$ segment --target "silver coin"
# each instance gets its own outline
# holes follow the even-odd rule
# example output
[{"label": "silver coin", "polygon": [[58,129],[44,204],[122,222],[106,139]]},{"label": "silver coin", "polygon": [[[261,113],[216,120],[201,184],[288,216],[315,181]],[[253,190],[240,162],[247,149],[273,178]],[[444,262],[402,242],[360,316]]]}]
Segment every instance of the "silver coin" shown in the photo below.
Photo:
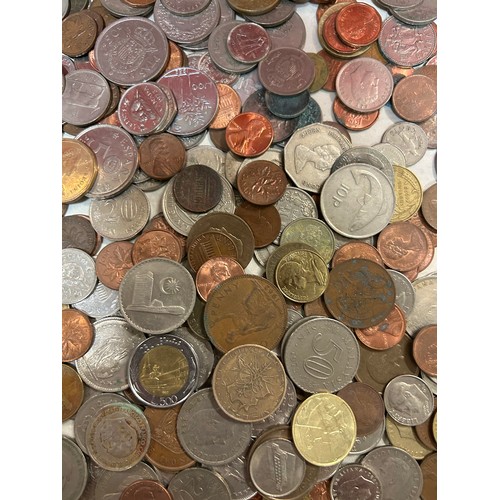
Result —
[{"label": "silver coin", "polygon": [[226,153],[212,146],[202,145],[194,147],[187,151],[186,158],[186,167],[191,165],[200,164],[208,166],[214,170],[222,176],[225,176],[225,171]]},{"label": "silver coin", "polygon": [[241,165],[245,158],[235,155],[233,152],[229,151],[226,154],[225,162],[224,175],[226,179],[230,182],[233,187],[237,187],[237,174]]},{"label": "silver coin", "polygon": [[437,396],[437,380],[435,380],[425,373],[426,372],[420,371],[420,375],[422,379],[427,385],[429,387],[433,394]]},{"label": "silver coin", "polygon": [[206,465],[222,465],[231,462],[246,451],[251,441],[252,424],[234,420],[227,416],[218,406],[215,399],[211,387],[194,392],[184,403],[179,412],[177,423],[177,432],[179,440],[186,453],[199,463]]},{"label": "silver coin", "polygon": [[196,290],[193,278],[184,266],[174,261],[164,258],[149,258],[135,265],[127,272],[119,287],[119,294],[120,306],[125,318],[135,329],[151,335],[167,333],[182,325],[192,312],[195,302]]},{"label": "silver coin", "polygon": [[91,200],[89,211],[90,220],[93,227],[98,234],[113,241],[121,241],[131,239],[140,233],[144,228],[149,220],[151,210],[148,199],[141,189],[132,184],[122,193],[110,199],[103,200],[95,199]]},{"label": "silver coin", "polygon": [[398,122],[388,128],[384,133],[382,137],[382,142],[387,142],[399,148],[404,154],[406,161],[406,166],[409,167],[414,165],[421,159],[422,159],[427,149],[428,143],[428,139],[424,130],[418,124],[407,122]]},{"label": "silver coin", "polygon": [[216,84],[223,83],[231,86],[239,79],[240,75],[236,73],[230,73],[226,71],[223,71],[217,67],[210,56],[209,52],[205,52],[199,60],[198,65],[198,69],[202,71],[212,78]]},{"label": "silver coin", "polygon": [[249,470],[252,481],[259,492],[263,495],[274,498],[281,498],[289,495],[298,488],[304,478],[306,470],[306,462],[300,455],[294,444],[290,440],[279,438],[275,438],[263,442],[257,447],[251,456],[249,462]]},{"label": "silver coin", "polygon": [[415,291],[412,283],[406,276],[399,272],[388,268],[387,270],[394,282],[396,293],[395,303],[403,312],[406,318],[411,314],[415,303]]},{"label": "silver coin", "polygon": [[62,440],[62,500],[78,500],[81,496],[86,486],[88,478],[88,471],[85,457],[78,445],[68,438],[63,435]]},{"label": "silver coin", "polygon": [[391,9],[391,12],[396,18],[404,23],[417,26],[424,26],[429,24],[437,19],[437,0],[424,0],[413,7],[405,8],[395,8]]},{"label": "silver coin", "polygon": [[336,251],[342,246],[347,243],[355,241],[364,242],[373,246],[375,246],[375,240],[374,236],[371,236],[367,238],[350,238],[333,231],[335,243],[335,247],[334,251]]},{"label": "silver coin", "polygon": [[424,423],[431,415],[434,409],[434,398],[431,390],[421,378],[413,375],[401,375],[392,379],[386,386],[384,390],[384,401],[387,412],[395,421],[403,425],[410,426],[415,426]]},{"label": "silver coin", "polygon": [[219,466],[213,466],[209,468],[221,475],[226,482],[229,488],[231,496],[231,500],[248,500],[254,496],[257,492],[251,480],[247,465],[247,458],[245,453],[231,462],[227,464]]},{"label": "silver coin", "polygon": [[320,195],[320,205],[323,216],[328,225],[337,232],[351,238],[365,238],[379,233],[389,223],[394,211],[395,203],[395,195],[393,187],[385,174],[373,166],[362,164],[352,164],[340,168],[331,174],[325,182]]},{"label": "silver coin", "polygon": [[263,89],[263,87],[260,81],[257,68],[253,69],[253,70],[246,73],[242,74],[238,80],[232,85],[233,89],[237,92],[240,97],[242,105],[242,107],[249,96],[253,94],[257,91]]},{"label": "silver coin", "polygon": [[371,450],[375,448],[380,441],[384,435],[385,431],[385,420],[384,418],[378,429],[372,433],[364,436],[356,436],[354,444],[349,454],[356,455],[364,454]]},{"label": "silver coin", "polygon": [[146,192],[150,192],[158,190],[166,185],[166,181],[160,181],[151,178],[147,180],[140,183],[135,184],[141,191]]},{"label": "silver coin", "polygon": [[101,319],[94,322],[94,340],[92,345],[85,355],[75,361],[75,366],[83,381],[92,388],[102,392],[117,392],[129,387],[127,371],[129,359],[132,352],[145,338],[144,334],[134,329],[125,319],[114,317]]},{"label": "silver coin", "polygon": [[304,22],[301,17],[297,12],[294,12],[287,21],[277,26],[266,28],[266,30],[271,40],[271,45],[273,49],[284,47],[292,47],[302,49],[304,46],[306,39],[306,30]]},{"label": "silver coin", "polygon": [[259,249],[255,249],[254,251],[254,255],[256,260],[261,266],[265,268],[267,264],[267,262],[269,258],[274,252],[278,247],[279,246],[271,242],[271,244],[265,247]]},{"label": "silver coin", "polygon": [[280,350],[279,357],[284,360],[284,355],[286,344],[290,336],[297,328],[311,319],[315,317],[318,318],[321,316],[308,316],[303,318],[302,318],[297,321],[292,325],[288,326],[282,339],[280,343]]},{"label": "silver coin", "polygon": [[289,376],[297,386],[308,393],[327,392],[336,392],[353,380],[359,366],[360,356],[358,341],[350,329],[342,323],[331,318],[315,317],[299,325],[290,335],[284,347],[284,362]]},{"label": "silver coin", "polygon": [[295,2],[288,0],[281,0],[276,7],[269,12],[261,15],[246,15],[244,16],[246,20],[256,23],[266,28],[276,27],[284,23],[290,19],[295,12],[296,6]]},{"label": "silver coin", "polygon": [[[169,408],[183,402],[196,389],[198,376],[198,360],[193,347],[183,339],[173,334],[150,337],[138,345],[130,357],[128,372],[130,389],[136,397],[147,405],[156,408]],[[153,361],[167,355],[176,360],[166,370],[164,365],[160,366]]]},{"label": "silver coin", "polygon": [[85,313],[92,318],[99,319],[108,316],[115,316],[119,311],[118,291],[107,287],[98,281],[96,286],[93,291],[88,297],[81,301],[74,303],[73,307]]},{"label": "silver coin", "polygon": [[199,467],[193,467],[179,472],[173,477],[168,486],[168,490],[175,500],[185,500],[198,498],[224,500],[232,500],[231,493],[228,484],[218,473],[211,470]]},{"label": "silver coin", "polygon": [[422,491],[423,485],[423,474],[417,461],[406,452],[399,448],[391,446],[380,446],[371,451],[361,460],[361,464],[370,468],[377,476],[381,482],[384,498],[389,498],[393,500],[418,500]]},{"label": "silver coin", "polygon": [[284,151],[285,170],[297,187],[313,193],[319,193],[324,183],[329,176],[335,160],[345,151],[349,150],[352,146],[350,142],[335,128],[320,123],[316,123],[296,130],[286,144]]},{"label": "silver coin", "polygon": [[415,280],[412,284],[415,291],[415,300],[414,307],[411,313],[406,316],[407,321],[406,330],[409,335],[413,337],[421,328],[428,325],[437,324],[437,276],[426,276]]},{"label": "silver coin", "polygon": [[97,283],[97,279],[95,261],[91,256],[82,250],[74,248],[62,249],[62,304],[72,304],[80,301],[89,296],[94,289]]},{"label": "silver coin", "polygon": [[334,474],[330,483],[330,494],[332,499],[337,500],[348,500],[362,498],[369,500],[382,500],[382,490],[380,481],[373,471],[368,467],[358,464],[349,464],[343,466]]},{"label": "silver coin", "polygon": [[96,464],[89,457],[87,460],[88,478],[86,486],[84,492],[78,500],[96,500],[95,491],[98,477],[102,474],[107,471]]},{"label": "silver coin", "polygon": [[129,5],[121,0],[101,0],[102,6],[108,10],[112,14],[117,17],[140,16],[145,16],[149,14],[152,10],[151,6],[143,7],[136,7]]},{"label": "silver coin", "polygon": [[117,402],[128,402],[124,397],[114,393],[98,393],[91,397],[82,404],[75,416],[74,423],[74,429],[75,439],[78,445],[84,453],[87,453],[86,444],[86,433],[89,423],[100,408],[110,403]]},{"label": "silver coin", "polygon": [[287,321],[287,328],[298,321],[298,320],[303,319],[304,315],[303,317],[302,309],[299,311],[293,308],[289,307],[287,309],[288,320]]},{"label": "silver coin", "polygon": [[406,159],[404,154],[401,149],[393,144],[382,142],[371,147],[381,153],[391,162],[392,166],[396,165],[397,166],[406,167]]},{"label": "silver coin", "polygon": [[204,139],[208,132],[208,130],[205,130],[201,132],[201,133],[190,136],[177,136],[179,140],[183,143],[184,147],[188,150],[199,145]]}]

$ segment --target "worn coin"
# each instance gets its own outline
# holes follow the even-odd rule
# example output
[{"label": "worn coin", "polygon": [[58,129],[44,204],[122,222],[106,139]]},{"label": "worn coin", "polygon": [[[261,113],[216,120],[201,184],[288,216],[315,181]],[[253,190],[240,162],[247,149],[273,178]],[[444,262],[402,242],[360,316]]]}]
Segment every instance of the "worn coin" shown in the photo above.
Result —
[{"label": "worn coin", "polygon": [[97,284],[97,278],[95,270],[95,261],[90,255],[82,250],[74,248],[62,249],[62,304],[73,304],[89,296]]},{"label": "worn coin", "polygon": [[384,133],[382,137],[382,142],[387,142],[399,148],[403,153],[405,157],[407,167],[415,165],[418,161],[422,159],[427,149],[428,141],[427,136],[423,129],[417,124],[409,122],[397,122],[389,127]]},{"label": "worn coin", "polygon": [[247,465],[247,457],[245,453],[231,462],[230,463],[218,466],[211,466],[211,469],[220,475],[226,481],[230,491],[232,500],[248,500],[254,497],[257,491],[252,482]]},{"label": "worn coin", "polygon": [[154,230],[141,233],[133,243],[132,254],[132,258],[134,265],[144,260],[155,257],[164,257],[175,261],[180,262],[182,257],[182,250],[178,239],[172,234],[168,232],[160,230]]},{"label": "worn coin", "polygon": [[192,467],[178,473],[173,477],[168,486],[168,490],[174,499],[195,498],[202,492],[204,497],[209,498],[216,498],[219,500],[231,500],[231,493],[227,482],[217,473],[208,469],[199,467]]},{"label": "worn coin", "polygon": [[69,437],[62,436],[62,495],[61,500],[73,500],[81,498],[88,479],[88,469],[85,457],[79,447]]},{"label": "worn coin", "polygon": [[288,183],[286,175],[283,169],[275,163],[271,161],[260,159],[255,160],[241,166],[237,174],[237,187],[242,197],[247,201],[256,205],[271,205],[278,201],[283,195]]},{"label": "worn coin", "polygon": [[77,214],[73,215],[65,216],[62,219],[62,248],[77,248],[91,255],[97,243],[97,234],[92,226],[88,217]]},{"label": "worn coin", "polygon": [[437,109],[437,84],[435,80],[423,74],[413,74],[402,79],[395,85],[392,97],[392,105],[396,114],[404,120],[419,123],[428,119],[436,113]]},{"label": "worn coin", "polygon": [[76,370],[70,365],[63,363],[62,366],[62,420],[63,422],[74,416],[83,402],[84,390],[82,379]]},{"label": "worn coin", "polygon": [[62,362],[74,361],[84,355],[90,347],[94,339],[94,328],[87,314],[76,309],[68,309],[62,311]]},{"label": "worn coin", "polygon": [[172,500],[171,494],[164,488],[160,482],[146,479],[141,479],[130,484],[121,492],[120,500],[134,500],[138,498],[152,498],[155,500]]},{"label": "worn coin", "polygon": [[83,56],[89,52],[95,44],[98,33],[98,29],[97,24],[91,15],[89,15],[85,9],[79,12],[73,12],[63,19],[61,31],[62,37],[62,43],[61,47],[63,54],[73,58]]},{"label": "worn coin", "polygon": [[349,454],[352,455],[358,455],[365,454],[375,448],[383,439],[385,432],[385,420],[384,418],[381,424],[376,431],[372,433],[365,436],[357,436],[354,444]]},{"label": "worn coin", "polygon": [[309,88],[295,95],[283,96],[265,90],[265,95],[266,105],[271,113],[279,117],[286,119],[300,117],[305,111],[309,105],[310,97]]},{"label": "worn coin", "polygon": [[437,468],[438,462],[437,453],[432,453],[424,458],[420,463],[420,467],[422,471],[423,477],[423,487],[421,495],[422,500],[437,500]]},{"label": "worn coin", "polygon": [[266,57],[271,47],[269,36],[266,30],[258,24],[248,22],[239,24],[232,28],[228,35],[227,46],[230,54],[237,60],[244,63],[257,63]]},{"label": "worn coin", "polygon": [[358,240],[345,243],[335,250],[332,261],[332,266],[335,266],[341,263],[354,258],[370,260],[384,267],[384,263],[377,249],[372,245],[363,241],[356,241]]},{"label": "worn coin", "polygon": [[437,325],[429,325],[420,329],[414,338],[413,347],[413,356],[420,369],[431,376],[437,376]]},{"label": "worn coin", "polygon": [[330,485],[330,490],[331,498],[337,500],[346,500],[356,498],[364,498],[368,500],[382,500],[382,488],[381,483],[377,475],[367,466],[358,464],[348,464],[340,467],[337,472],[333,475]]},{"label": "worn coin", "polygon": [[386,418],[386,433],[389,440],[390,444],[403,450],[406,452],[416,460],[422,460],[426,456],[432,453],[433,450],[420,441],[416,432],[416,426],[408,426],[397,422],[388,415]]}]

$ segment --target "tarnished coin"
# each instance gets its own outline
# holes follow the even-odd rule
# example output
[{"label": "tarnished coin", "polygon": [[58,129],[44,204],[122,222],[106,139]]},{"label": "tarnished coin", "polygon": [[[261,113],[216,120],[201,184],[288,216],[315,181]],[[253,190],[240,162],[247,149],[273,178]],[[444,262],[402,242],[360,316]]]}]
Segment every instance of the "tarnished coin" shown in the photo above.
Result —
[{"label": "tarnished coin", "polygon": [[180,326],[190,315],[194,307],[196,292],[194,281],[190,273],[181,264],[165,258],[151,258],[141,262],[128,271],[121,283],[119,291],[120,307],[127,321],[135,328],[151,335],[167,333]]},{"label": "tarnished coin", "polygon": [[96,256],[96,273],[100,282],[111,289],[118,290],[120,284],[127,271],[133,267],[132,252],[133,244],[129,241],[122,241],[118,242],[112,242],[102,248]]},{"label": "tarnished coin", "polygon": [[282,118],[287,119],[298,117],[300,118],[308,107],[310,99],[310,93],[308,89],[295,95],[287,96],[282,96],[265,90],[265,96],[266,104],[270,112],[275,115]]},{"label": "tarnished coin", "polygon": [[386,421],[386,433],[390,444],[405,451],[416,460],[421,460],[432,453],[433,449],[424,444],[418,437],[416,430],[416,426],[412,426],[404,425],[396,421],[387,414]]},{"label": "tarnished coin", "polygon": [[437,186],[437,182],[426,189],[423,194],[422,209],[422,213],[426,221],[433,229],[437,230],[437,193],[438,189]]},{"label": "tarnished coin", "polygon": [[208,231],[201,234],[192,241],[188,249],[188,262],[192,270],[193,270],[196,274],[203,264],[213,257],[228,257],[236,259],[238,254],[236,246],[233,240],[225,234],[217,231]]},{"label": "tarnished coin", "polygon": [[256,205],[247,201],[245,201],[236,207],[235,214],[247,223],[253,234],[256,249],[264,248],[273,242],[279,235],[281,228],[281,218],[279,213],[274,205]]},{"label": "tarnished coin", "polygon": [[90,255],[82,250],[74,248],[62,249],[62,295],[61,299],[63,304],[73,304],[89,296],[97,284],[97,278],[95,268],[95,261]]},{"label": "tarnished coin", "polygon": [[81,498],[88,479],[88,471],[86,459],[81,450],[69,437],[62,436],[62,495],[61,500],[75,500]]},{"label": "tarnished coin", "polygon": [[61,32],[62,36],[62,43],[61,47],[63,54],[72,57],[79,57],[88,53],[94,47],[98,33],[97,24],[90,14],[85,10],[78,12],[73,12],[63,19]]},{"label": "tarnished coin", "polygon": [[416,280],[412,283],[415,291],[415,302],[413,310],[407,317],[407,331],[412,337],[422,328],[429,325],[437,324],[437,276],[426,276]]},{"label": "tarnished coin", "polygon": [[149,337],[136,347],[130,357],[128,368],[128,378],[130,388],[136,397],[147,405],[158,408],[162,408],[174,406],[184,401],[196,389],[198,374],[198,363],[196,354],[190,343],[172,334],[167,336],[163,335]]},{"label": "tarnished coin", "polygon": [[77,214],[73,215],[65,216],[62,219],[62,248],[78,248],[84,251],[90,255],[92,255],[97,243],[97,234],[92,226],[88,217]]},{"label": "tarnished coin", "polygon": [[377,430],[370,434],[361,437],[357,436],[353,447],[350,452],[350,455],[358,455],[365,454],[375,448],[381,441],[385,433],[385,418],[382,423]]},{"label": "tarnished coin", "polygon": [[377,249],[372,245],[363,241],[356,241],[358,240],[345,243],[335,250],[332,262],[332,266],[335,266],[341,263],[354,258],[371,260],[384,268],[384,263]]},{"label": "tarnished coin", "polygon": [[83,402],[84,392],[83,382],[79,374],[72,366],[62,363],[62,420],[63,422],[74,416]]},{"label": "tarnished coin", "polygon": [[231,500],[231,495],[229,487],[226,481],[217,473],[205,468],[197,467],[193,467],[178,473],[173,477],[168,486],[168,490],[174,499],[195,498],[199,495],[199,492],[203,492],[203,496],[209,498],[216,498],[219,500]]},{"label": "tarnished coin", "polygon": [[74,361],[84,355],[90,347],[94,338],[94,328],[88,316],[84,313],[76,309],[68,309],[62,311],[62,362]]},{"label": "tarnished coin", "polygon": [[378,477],[369,467],[358,464],[348,464],[339,468],[337,472],[333,475],[330,485],[330,490],[331,498],[337,500],[348,500],[356,498],[364,498],[367,500],[382,500],[382,488],[381,483]]},{"label": "tarnished coin", "polygon": [[213,394],[219,406],[229,417],[242,422],[256,422],[268,417],[278,409],[286,393],[286,378],[284,368],[277,356],[266,348],[259,345],[248,344],[235,347],[226,353],[219,361],[214,371],[212,379]]},{"label": "tarnished coin", "polygon": [[427,149],[428,141],[427,136],[423,129],[418,124],[407,122],[398,122],[388,128],[384,133],[382,137],[382,142],[387,142],[399,148],[404,154],[406,161],[406,166],[409,167],[415,165],[418,161],[422,159]]},{"label": "tarnished coin", "polygon": [[164,488],[160,482],[152,480],[142,479],[134,482],[127,486],[123,491],[120,497],[120,500],[134,500],[138,498],[151,498],[155,500],[172,500],[171,494]]},{"label": "tarnished coin", "polygon": [[142,261],[150,258],[159,257],[164,257],[179,262],[182,260],[182,249],[178,239],[173,234],[166,231],[158,230],[154,231],[148,231],[138,236],[133,244],[132,253],[132,258],[135,265]]},{"label": "tarnished coin", "polygon": [[421,498],[424,500],[437,500],[437,468],[438,462],[437,453],[432,453],[424,458],[420,464],[423,476],[423,488],[421,494]]},{"label": "tarnished coin", "polygon": [[98,465],[107,470],[114,471],[121,471],[129,469],[140,462],[145,455],[150,441],[150,430],[148,422],[142,411],[137,406],[128,403],[116,402],[102,407],[94,416],[89,423],[86,436],[86,445],[89,455]]},{"label": "tarnished coin", "polygon": [[310,463],[320,466],[329,466],[337,464],[345,458],[353,446],[356,435],[356,423],[354,415],[347,403],[336,395],[328,393],[319,393],[308,397],[304,402],[299,405],[293,418],[292,429],[294,443],[302,457]]},{"label": "tarnished coin", "polygon": [[234,258],[222,256],[216,256],[209,259],[202,264],[197,271],[195,280],[197,291],[201,298],[206,301],[211,291],[220,283],[233,276],[244,274],[244,270],[240,264]]},{"label": "tarnished coin", "polygon": [[402,79],[395,85],[392,97],[392,105],[395,112],[399,117],[406,121],[419,123],[428,119],[436,113],[437,109],[437,84],[435,80],[423,74],[413,74]]},{"label": "tarnished coin", "polygon": [[413,344],[413,356],[420,369],[431,376],[437,376],[437,325],[429,325],[420,329],[416,335]]},{"label": "tarnished coin", "polygon": [[250,343],[261,345],[270,350],[274,349],[279,343],[284,334],[287,322],[287,310],[285,300],[277,288],[267,280],[258,276],[250,275],[234,276],[221,283],[217,288],[213,290],[204,310],[204,323],[208,336],[216,348],[225,353],[237,346]]}]

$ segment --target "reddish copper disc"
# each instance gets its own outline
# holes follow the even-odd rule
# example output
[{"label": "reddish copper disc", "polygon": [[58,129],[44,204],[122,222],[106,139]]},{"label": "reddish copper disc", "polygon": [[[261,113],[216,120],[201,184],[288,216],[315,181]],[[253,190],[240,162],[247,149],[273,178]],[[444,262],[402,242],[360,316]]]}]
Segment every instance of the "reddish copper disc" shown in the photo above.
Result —
[{"label": "reddish copper disc", "polygon": [[382,25],[382,20],[381,16],[373,6],[359,2],[355,2],[341,9],[338,14],[336,21],[336,28],[339,36],[346,44],[357,48],[366,46],[376,41],[380,33]]},{"label": "reddish copper disc", "polygon": [[140,479],[128,485],[122,492],[120,496],[120,500],[135,500],[139,499],[150,500],[172,500],[172,497],[168,491],[164,488],[162,484],[156,481],[148,479]]},{"label": "reddish copper disc", "polygon": [[348,61],[334,57],[324,50],[320,50],[317,54],[324,59],[327,65],[328,69],[328,77],[326,83],[323,85],[323,89],[327,91],[334,92],[335,90],[336,78],[339,71]]},{"label": "reddish copper disc", "polygon": [[374,326],[354,330],[358,340],[368,347],[375,350],[386,350],[398,344],[404,336],[406,327],[406,320],[404,314],[398,306],[394,305],[387,317],[380,323]]},{"label": "reddish copper disc", "polygon": [[355,258],[360,258],[370,260],[384,267],[384,263],[377,249],[373,246],[367,243],[359,241],[353,241],[340,246],[335,252],[332,261],[332,266],[338,265],[342,262]]},{"label": "reddish copper disc", "polygon": [[181,248],[181,260],[183,259],[186,253],[186,240],[187,238],[176,231],[170,226],[163,215],[164,214],[158,214],[152,218],[145,227],[142,232],[145,233],[149,231],[159,230],[168,232],[172,234],[178,241]]},{"label": "reddish copper disc", "polygon": [[173,234],[162,230],[157,230],[153,231],[148,231],[138,236],[133,244],[132,255],[132,259],[135,265],[144,260],[155,257],[163,257],[177,262],[181,262],[182,250],[178,240]]},{"label": "reddish copper disc", "polygon": [[423,233],[427,242],[427,250],[426,255],[422,261],[417,268],[418,274],[424,270],[429,266],[432,261],[434,257],[435,249],[432,238],[426,231],[422,230],[422,234]]},{"label": "reddish copper disc", "polygon": [[413,344],[413,355],[416,363],[422,371],[431,376],[437,376],[437,325],[429,325],[420,329],[415,337]]},{"label": "reddish copper disc", "polygon": [[167,66],[164,72],[182,67],[188,66],[187,57],[182,48],[174,42],[169,39],[169,50],[170,54]]},{"label": "reddish copper disc", "polygon": [[235,208],[235,214],[246,222],[250,227],[255,239],[255,248],[262,248],[269,245],[278,237],[281,227],[281,217],[279,212],[274,205],[262,206],[255,205],[249,202],[245,201]]},{"label": "reddish copper disc", "polygon": [[240,193],[243,198],[251,203],[258,205],[270,205],[278,201],[283,195],[289,182],[282,167],[271,161],[263,160],[254,160],[239,169],[237,176],[237,186]]},{"label": "reddish copper disc", "polygon": [[132,260],[132,252],[133,244],[129,241],[120,241],[118,242],[112,242],[101,249],[96,258],[96,273],[98,278],[101,283],[111,289],[118,290],[121,282],[128,270],[132,268],[134,264]]},{"label": "reddish copper disc", "polygon": [[434,247],[437,247],[437,231],[430,226],[424,218],[422,213],[422,209],[420,208],[417,213],[412,216],[408,221],[418,227],[425,233],[429,236],[433,243]]},{"label": "reddish copper disc", "polygon": [[94,336],[94,328],[88,316],[84,313],[76,309],[66,309],[62,311],[62,361],[65,362],[73,361],[83,356],[88,350],[92,344]]},{"label": "reddish copper disc", "polygon": [[379,110],[369,113],[360,113],[349,108],[336,97],[333,104],[333,112],[335,117],[338,122],[348,129],[358,131],[366,130],[374,124],[379,115]]},{"label": "reddish copper disc", "polygon": [[394,89],[392,97],[392,102],[393,108],[396,114],[406,121],[418,123],[426,120],[435,114],[437,110],[437,89],[436,81],[426,75],[420,74],[413,74],[402,79],[398,82]]},{"label": "reddish copper disc", "polygon": [[216,114],[209,126],[209,129],[225,129],[231,120],[239,114],[241,110],[241,99],[238,93],[229,85],[221,83],[216,84],[219,97],[219,106]]},{"label": "reddish copper disc", "polygon": [[340,11],[336,11],[331,13],[325,20],[323,26],[322,34],[325,42],[332,50],[337,52],[341,54],[347,54],[345,55],[353,54],[358,49],[344,43],[337,33],[336,22],[337,17]]},{"label": "reddish copper disc", "polygon": [[265,117],[260,114],[252,112],[246,112],[238,115],[231,120],[226,129],[226,140],[229,148],[234,154],[245,157],[254,157],[263,154],[271,146],[273,139],[273,130],[271,122]]},{"label": "reddish copper disc", "polygon": [[197,271],[195,282],[198,293],[203,300],[207,301],[211,291],[220,283],[231,277],[244,274],[244,269],[236,260],[229,257],[214,257],[203,263]]}]

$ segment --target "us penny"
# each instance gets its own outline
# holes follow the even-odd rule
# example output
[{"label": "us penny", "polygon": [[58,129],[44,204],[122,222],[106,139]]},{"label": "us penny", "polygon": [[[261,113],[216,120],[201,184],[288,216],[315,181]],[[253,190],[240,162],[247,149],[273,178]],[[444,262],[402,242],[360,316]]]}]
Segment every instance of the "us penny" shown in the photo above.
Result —
[{"label": "us penny", "polygon": [[93,326],[88,316],[84,313],[76,309],[67,309],[62,311],[62,362],[74,361],[84,355],[88,350],[93,342],[94,334]]},{"label": "us penny", "polygon": [[133,267],[132,252],[133,244],[129,241],[121,241],[119,242],[111,242],[100,250],[96,257],[96,271],[98,279],[106,286],[117,291],[127,271]]},{"label": "us penny", "polygon": [[62,366],[62,420],[63,422],[74,416],[82,404],[84,396],[84,388],[82,380],[77,371],[70,365],[63,363]]},{"label": "us penny", "polygon": [[431,376],[437,376],[437,325],[429,325],[420,329],[414,338],[413,347],[413,355],[416,362],[422,371]]},{"label": "us penny", "polygon": [[239,114],[230,121],[226,128],[226,141],[231,151],[237,155],[245,157],[255,157],[260,155],[269,149],[273,140],[273,128],[271,123],[266,117],[261,114],[252,112],[245,112]]},{"label": "us penny", "polygon": [[240,264],[234,258],[223,256],[217,256],[211,258],[203,263],[198,269],[195,280],[197,291],[200,297],[206,302],[211,291],[220,283],[233,276],[244,274],[244,270]]},{"label": "us penny", "polygon": [[279,234],[281,227],[281,218],[279,213],[274,205],[270,205],[262,206],[245,201],[236,207],[235,214],[246,222],[250,228],[254,238],[254,244],[257,249],[266,247],[274,241]]},{"label": "us penny", "polygon": [[199,270],[201,266],[211,258],[216,257],[226,257],[237,258],[237,249],[235,243],[229,236],[217,231],[208,231],[201,234],[192,241],[187,252],[189,264],[195,273]]},{"label": "us penny", "polygon": [[223,83],[216,83],[219,96],[219,107],[215,116],[209,126],[210,130],[215,129],[225,129],[232,119],[240,113],[241,109],[241,99],[236,91],[228,85]]},{"label": "us penny", "polygon": [[172,500],[171,494],[164,488],[160,482],[146,479],[142,479],[133,482],[123,490],[120,496],[120,500],[134,500],[138,498],[149,498],[155,500]]},{"label": "us penny", "polygon": [[272,205],[282,197],[288,183],[286,175],[282,167],[271,161],[258,159],[241,166],[237,174],[237,187],[242,197],[249,202],[258,205]]},{"label": "us penny", "polygon": [[138,236],[133,243],[132,254],[132,258],[134,265],[144,260],[155,257],[164,257],[179,262],[181,261],[182,251],[179,241],[174,235],[168,232],[160,230],[148,231]]}]

